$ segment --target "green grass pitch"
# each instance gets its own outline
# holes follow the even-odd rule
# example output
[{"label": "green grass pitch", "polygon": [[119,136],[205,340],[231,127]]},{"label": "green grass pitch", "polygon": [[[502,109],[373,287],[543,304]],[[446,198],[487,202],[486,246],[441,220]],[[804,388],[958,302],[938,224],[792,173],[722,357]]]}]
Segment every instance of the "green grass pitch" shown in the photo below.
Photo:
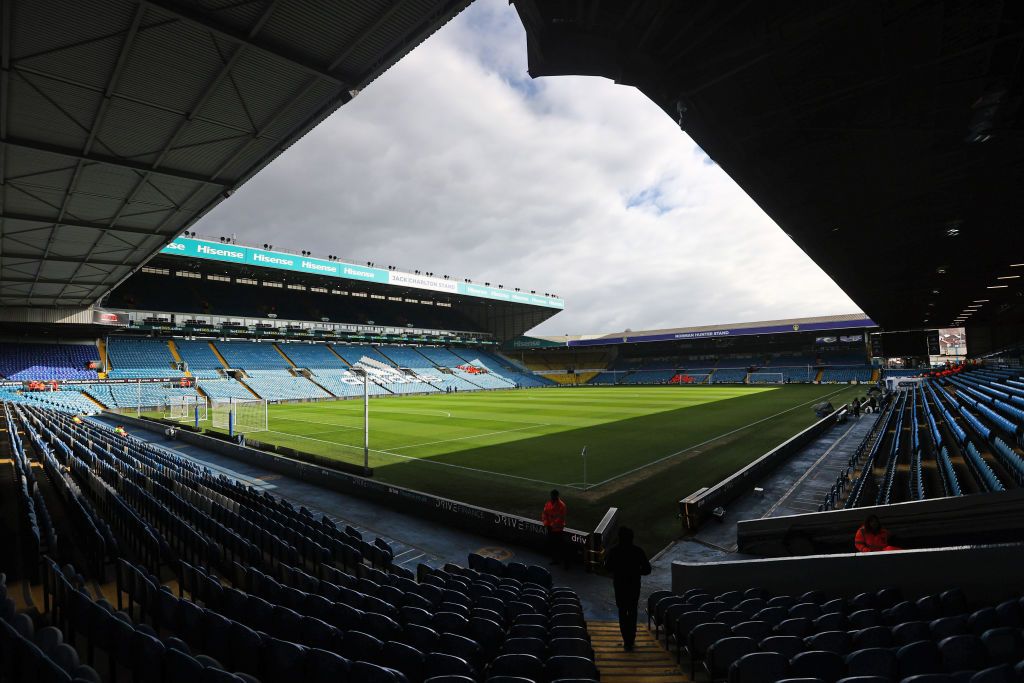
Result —
[{"label": "green grass pitch", "polygon": [[[537,516],[551,487],[562,489],[570,511],[570,527],[591,529],[610,505],[621,508],[623,522],[636,527],[643,542],[660,547],[680,533],[676,501],[697,489],[716,483],[815,421],[811,405],[827,398],[837,405],[865,392],[864,387],[794,385],[772,386],[718,386],[598,387],[556,388],[377,398],[370,401],[370,464],[379,480],[530,517]],[[248,437],[361,465],[363,456],[362,400],[270,405],[267,431],[247,433]],[[585,487],[582,448],[587,449]]]}]

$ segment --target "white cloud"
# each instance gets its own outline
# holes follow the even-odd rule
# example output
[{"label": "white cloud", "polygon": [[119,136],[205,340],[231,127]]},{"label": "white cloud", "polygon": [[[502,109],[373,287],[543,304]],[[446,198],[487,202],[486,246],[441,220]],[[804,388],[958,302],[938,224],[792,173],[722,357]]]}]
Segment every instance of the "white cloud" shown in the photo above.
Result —
[{"label": "white cloud", "polygon": [[566,310],[537,329],[535,333],[588,333],[855,311],[857,306],[659,109],[636,90],[595,78],[567,77],[530,80],[526,72],[525,34],[513,9],[500,0],[480,0],[294,146],[204,219],[198,230],[213,234],[237,233],[240,240],[335,254],[356,262],[372,261],[558,294],[566,299]]}]

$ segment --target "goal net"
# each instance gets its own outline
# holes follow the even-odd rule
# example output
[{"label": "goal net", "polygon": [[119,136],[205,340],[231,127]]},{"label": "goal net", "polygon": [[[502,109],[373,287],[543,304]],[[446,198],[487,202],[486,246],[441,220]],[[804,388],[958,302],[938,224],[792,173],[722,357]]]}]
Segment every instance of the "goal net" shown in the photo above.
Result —
[{"label": "goal net", "polygon": [[265,399],[248,399],[230,398],[225,400],[215,401],[212,406],[212,421],[214,428],[226,429],[232,434],[239,433],[265,431],[268,429],[267,403]]},{"label": "goal net", "polygon": [[780,384],[784,383],[784,374],[782,373],[756,372],[758,373],[749,373],[749,382],[752,384]]},{"label": "goal net", "polygon": [[203,396],[197,395],[193,395],[177,396],[173,398],[167,407],[166,417],[171,420],[185,422],[193,422],[197,420],[200,422],[207,420],[208,414],[208,405],[206,400]]}]

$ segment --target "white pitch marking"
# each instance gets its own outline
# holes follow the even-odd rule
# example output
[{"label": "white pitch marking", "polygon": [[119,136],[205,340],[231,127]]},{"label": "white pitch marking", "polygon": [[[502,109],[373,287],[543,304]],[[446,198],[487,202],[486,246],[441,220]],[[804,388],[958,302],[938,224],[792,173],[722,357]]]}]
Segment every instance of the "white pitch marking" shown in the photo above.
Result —
[{"label": "white pitch marking", "polygon": [[476,438],[513,432],[523,431],[537,427],[545,427],[551,425],[544,423],[534,423],[523,427],[466,436],[442,440],[399,446],[392,449],[393,450],[405,449],[428,445],[432,445]]},{"label": "white pitch marking", "polygon": [[849,388],[845,387],[827,395],[815,398],[775,414],[719,435],[689,447],[616,475],[598,483],[592,484],[590,488],[598,487],[625,476],[629,475],[677,456],[681,454],[708,444],[730,435],[736,433],[814,402],[820,402]]}]

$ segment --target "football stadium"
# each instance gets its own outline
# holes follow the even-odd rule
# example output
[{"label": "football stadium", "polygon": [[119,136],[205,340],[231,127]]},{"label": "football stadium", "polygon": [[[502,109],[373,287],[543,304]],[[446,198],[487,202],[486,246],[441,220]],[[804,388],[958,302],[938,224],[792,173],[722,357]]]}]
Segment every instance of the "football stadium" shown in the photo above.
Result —
[{"label": "football stadium", "polygon": [[[273,245],[217,232],[210,214],[294,145],[471,7],[471,0],[255,1],[175,0],[0,1],[0,681],[207,683],[633,683],[1018,683],[1024,680],[1024,290],[1021,9],[1009,2],[765,3],[650,0],[622,3],[512,0],[509,12],[524,37],[530,78],[591,75],[636,89],[663,111],[860,308],[821,315],[705,323],[682,316],[669,327],[552,335],[542,331],[574,309],[574,296],[415,269],[336,255],[337,246],[283,233]],[[702,254],[681,253],[678,297],[685,297],[689,265]],[[466,251],[467,270],[498,269]]]}]

